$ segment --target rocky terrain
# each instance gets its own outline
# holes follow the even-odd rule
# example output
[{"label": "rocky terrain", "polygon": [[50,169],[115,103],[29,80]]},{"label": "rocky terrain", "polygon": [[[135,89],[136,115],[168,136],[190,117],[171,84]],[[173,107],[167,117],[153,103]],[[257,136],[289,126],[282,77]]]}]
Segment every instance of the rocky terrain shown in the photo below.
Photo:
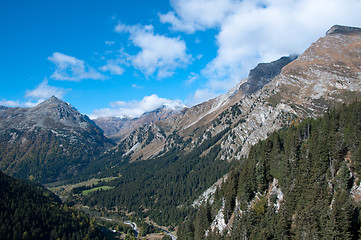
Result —
[{"label": "rocky terrain", "polygon": [[[131,153],[133,160],[142,159],[148,159],[168,151],[176,149],[186,149],[190,150],[199,145],[208,137],[213,136],[231,126],[229,122],[237,119],[230,120],[228,112],[230,108],[234,117],[240,115],[240,111],[237,106],[239,100],[256,92],[280,73],[282,68],[289,63],[295,60],[297,56],[281,57],[280,59],[270,63],[262,63],[252,70],[247,78],[242,81],[228,92],[210,100],[190,108],[186,108],[175,114],[170,114],[167,118],[160,121],[155,121],[148,124],[142,125],[142,127],[133,129],[119,144],[119,148],[126,149],[127,154]],[[221,122],[220,117],[226,117],[227,114],[227,122]]]},{"label": "rocky terrain", "polygon": [[268,134],[297,119],[321,114],[328,108],[346,102],[352,101],[360,95],[361,86],[360,81],[360,29],[341,26],[336,25],[329,30],[326,35],[310,46],[303,54],[296,58],[296,56],[284,57],[274,62],[266,64],[259,64],[255,69],[251,70],[249,76],[228,92],[218,97],[185,110],[164,120],[145,125],[136,129],[120,142],[122,149],[131,154],[133,160],[150,158],[172,149],[191,149],[200,144],[206,139],[230,127],[230,131],[225,134],[221,141],[222,149],[220,157],[227,160],[238,159],[243,155],[247,155],[250,147],[261,139],[265,139]]},{"label": "rocky terrain", "polygon": [[[240,110],[244,120],[235,124],[233,118],[229,116],[229,112],[220,115],[220,121],[231,119],[230,124],[233,128],[222,140],[221,144],[222,148],[221,157],[225,159],[240,158],[248,154],[252,146],[261,140],[266,139],[273,131],[290,124],[298,127],[300,119],[308,117],[315,117],[323,115],[326,111],[342,104],[349,103],[361,97],[361,29],[335,25],[325,35],[313,44],[295,60],[284,67],[279,75],[267,84],[259,91],[253,94],[239,98],[240,102],[236,105]],[[226,207],[224,200],[213,220],[210,224],[210,231],[231,234],[235,219],[243,215],[238,198],[234,198],[234,211],[231,218],[225,216]],[[270,207],[271,195],[276,199],[273,207],[277,215],[284,197],[277,179],[273,179],[264,192]],[[196,202],[199,205],[206,202],[213,203],[216,189],[218,182],[206,191]],[[340,156],[340,160],[347,160],[351,178],[358,174],[349,164],[355,164],[356,155],[351,161],[350,152],[344,156]],[[255,209],[264,193],[257,193],[248,203],[249,209]],[[349,191],[353,200],[358,202],[357,181]],[[337,170],[332,170],[333,165],[329,165],[331,173]],[[240,180],[238,184],[248,184]],[[291,221],[295,222],[296,216],[293,216]],[[210,127],[209,131],[216,131]]]}]

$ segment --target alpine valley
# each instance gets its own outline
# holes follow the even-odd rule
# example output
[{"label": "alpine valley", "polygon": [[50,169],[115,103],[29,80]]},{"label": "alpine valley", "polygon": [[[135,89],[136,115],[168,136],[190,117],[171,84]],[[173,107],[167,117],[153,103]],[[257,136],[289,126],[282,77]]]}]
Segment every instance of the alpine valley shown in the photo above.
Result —
[{"label": "alpine valley", "polygon": [[74,205],[96,218],[95,211],[109,218],[119,216],[130,218],[142,228],[136,232],[139,237],[144,237],[160,226],[166,226],[170,237],[182,239],[359,239],[361,235],[360,201],[361,197],[361,104],[356,100],[361,98],[361,28],[335,25],[323,36],[299,56],[291,55],[269,63],[259,63],[250,73],[228,92],[210,100],[189,108],[182,106],[165,106],[136,118],[104,118],[91,120],[69,104],[53,97],[32,108],[16,108],[0,107],[0,170],[13,177],[24,178],[44,184],[63,199],[69,205]]}]

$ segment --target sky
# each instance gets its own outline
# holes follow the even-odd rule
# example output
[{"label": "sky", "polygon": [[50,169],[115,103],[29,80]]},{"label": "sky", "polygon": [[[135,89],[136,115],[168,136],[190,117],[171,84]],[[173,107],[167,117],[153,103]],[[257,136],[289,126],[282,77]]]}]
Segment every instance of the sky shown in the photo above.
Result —
[{"label": "sky", "polygon": [[1,0],[0,5],[0,104],[12,107],[32,107],[53,95],[71,104],[81,112],[93,118],[114,116],[121,117],[126,116],[135,117],[165,105],[172,107],[192,106],[226,92],[247,76],[249,71],[261,62],[268,62],[293,54],[300,54],[335,24],[361,27],[361,0],[155,0],[135,0],[131,1],[119,0],[52,0]]}]

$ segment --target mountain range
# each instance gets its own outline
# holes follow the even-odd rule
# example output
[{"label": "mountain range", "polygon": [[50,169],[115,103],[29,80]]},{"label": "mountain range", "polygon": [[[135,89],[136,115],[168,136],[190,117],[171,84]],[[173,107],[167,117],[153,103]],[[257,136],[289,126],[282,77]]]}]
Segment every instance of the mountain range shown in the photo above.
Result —
[{"label": "mountain range", "polygon": [[[43,183],[72,179],[76,176],[86,178],[97,176],[123,176],[109,183],[113,188],[105,192],[88,194],[86,201],[101,207],[125,206],[131,210],[138,209],[140,214],[157,217],[167,209],[169,216],[160,219],[165,224],[178,224],[190,210],[195,199],[209,188],[207,192],[211,195],[215,193],[216,187],[211,185],[227,172],[230,165],[243,161],[249,154],[252,146],[270,136],[275,130],[294,125],[309,117],[315,118],[324,114],[330,109],[353,102],[361,97],[361,29],[357,28],[335,25],[299,56],[294,55],[281,58],[270,63],[261,63],[251,70],[248,76],[228,92],[210,100],[189,108],[170,109],[165,107],[144,114],[138,118],[102,118],[91,120],[69,104],[53,97],[32,108],[16,108],[0,107],[0,169],[11,176],[34,179]],[[155,183],[144,185],[150,181],[164,181],[169,180],[166,185]],[[153,195],[142,197],[139,203],[134,200],[146,193]],[[165,188],[175,197],[165,196]],[[182,193],[176,193],[177,189],[182,189]],[[111,202],[104,201],[110,196]],[[196,177],[201,176],[202,181]]]},{"label": "mountain range", "polygon": [[268,134],[296,119],[323,114],[326,109],[344,102],[350,102],[360,96],[360,60],[359,56],[360,46],[360,29],[335,25],[329,30],[326,35],[310,46],[304,53],[299,56],[284,57],[274,62],[259,64],[255,69],[251,70],[249,76],[228,92],[215,98],[170,116],[160,121],[153,121],[129,132],[119,143],[119,147],[125,152],[130,153],[133,160],[140,159],[148,159],[175,148],[189,150],[201,144],[203,140],[215,135],[229,127],[230,131],[226,133],[220,142],[222,147],[220,157],[227,160],[238,159],[248,153],[250,147],[261,139],[265,139]]}]

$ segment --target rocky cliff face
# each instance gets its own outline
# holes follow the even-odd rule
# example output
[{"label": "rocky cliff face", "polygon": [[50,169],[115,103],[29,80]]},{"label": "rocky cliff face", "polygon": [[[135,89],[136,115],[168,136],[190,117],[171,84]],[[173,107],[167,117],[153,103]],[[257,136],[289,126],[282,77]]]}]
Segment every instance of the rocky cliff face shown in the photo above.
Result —
[{"label": "rocky cliff face", "polygon": [[[219,143],[222,147],[219,157],[226,160],[239,159],[243,155],[247,155],[250,147],[261,139],[265,139],[268,134],[297,119],[309,116],[317,116],[321,114],[328,108],[345,102],[349,102],[360,96],[361,86],[361,61],[359,57],[361,52],[361,30],[357,28],[334,26],[328,31],[326,36],[321,38],[296,59],[295,55],[266,64],[260,64],[250,72],[249,76],[228,92],[216,98],[185,110],[180,113],[160,122],[156,122],[130,133],[128,138],[123,139],[127,143],[126,151],[132,149],[132,159],[146,159],[162,153],[171,149],[190,149],[202,143],[206,139],[228,128],[230,129]],[[136,138],[139,134],[143,138]],[[147,143],[144,139],[148,139]]]},{"label": "rocky cliff face", "polygon": [[104,136],[102,130],[98,127],[86,116],[81,114],[69,104],[61,101],[54,96],[32,108],[8,108],[4,107],[0,109],[0,167],[2,171],[17,177],[30,177],[45,182],[52,181],[76,174],[77,171],[81,169],[97,156],[113,145],[111,141]]},{"label": "rocky cliff face", "polygon": [[[236,117],[229,114],[232,110],[219,115],[221,122],[228,122],[232,127],[230,133],[226,135],[221,142],[222,150],[220,154],[223,159],[239,158],[248,154],[251,146],[267,137],[271,131],[276,130],[289,123],[299,126],[298,121],[303,118],[323,115],[327,110],[341,104],[348,103],[360,98],[361,94],[361,29],[335,25],[325,35],[313,44],[301,55],[294,61],[285,66],[280,74],[258,91],[248,96],[239,97],[239,102],[230,108],[238,108],[241,113]],[[278,180],[274,178],[266,189],[264,195],[254,192],[255,195],[247,207],[254,209],[261,198],[266,199],[266,203],[273,208],[276,214],[281,210],[281,206],[288,203],[283,202],[284,196]],[[234,198],[234,211],[227,225],[225,214],[226,208],[223,200],[219,211],[210,226],[211,231],[229,234],[235,233],[233,224],[237,216],[241,216],[247,211],[242,211],[239,198]],[[341,164],[347,162],[348,173],[346,179],[351,182],[358,178],[354,168],[349,166],[353,163],[357,163],[356,157],[350,150],[340,157]],[[215,184],[202,195],[197,202],[213,202],[215,194]],[[355,201],[359,201],[358,182],[355,182],[351,189],[344,189],[349,191],[347,196]],[[342,169],[334,170],[334,163],[326,167],[332,174],[322,173],[326,176],[321,177],[317,176],[317,180],[323,181],[327,176],[340,176]],[[298,194],[305,189],[298,189],[294,176],[285,176],[292,179],[290,186],[283,191],[294,191]],[[292,215],[290,227],[294,230],[297,226],[297,221],[302,214],[298,211],[303,208],[297,207],[297,211]],[[336,212],[335,196],[331,202],[326,204],[326,208]],[[335,194],[335,189],[332,184],[332,180],[328,180],[329,194]],[[302,166],[301,170],[294,170],[294,172],[305,171],[307,179],[311,170]],[[308,236],[310,227],[304,227],[302,236]],[[257,181],[234,181],[240,184],[252,184]],[[347,115],[357,119],[358,112],[353,109],[355,115]],[[333,150],[337,149],[342,144],[337,143]],[[310,212],[308,208],[305,216],[310,217]],[[317,214],[321,214],[321,208],[317,207]],[[230,172],[225,178],[233,176]],[[313,181],[312,186],[319,184]],[[205,234],[210,234],[209,229]],[[300,166],[293,166],[295,169]],[[324,211],[330,214],[331,211]],[[306,140],[300,138],[299,141]],[[317,202],[320,198],[315,198]]]},{"label": "rocky cliff face", "polygon": [[228,159],[231,155],[227,148],[235,148],[241,145],[241,150],[238,154],[237,158],[248,153],[250,146],[256,143],[261,139],[265,139],[269,133],[298,118],[321,115],[329,108],[341,103],[349,102],[360,96],[361,86],[361,59],[359,58],[361,50],[361,29],[352,28],[354,31],[347,31],[347,34],[342,34],[347,28],[335,26],[332,34],[328,34],[313,44],[301,55],[294,61],[285,66],[279,75],[263,88],[254,94],[245,97],[241,100],[244,122],[238,125],[233,127],[232,132],[236,137],[232,142],[229,138],[221,143],[225,150],[223,157]]}]

